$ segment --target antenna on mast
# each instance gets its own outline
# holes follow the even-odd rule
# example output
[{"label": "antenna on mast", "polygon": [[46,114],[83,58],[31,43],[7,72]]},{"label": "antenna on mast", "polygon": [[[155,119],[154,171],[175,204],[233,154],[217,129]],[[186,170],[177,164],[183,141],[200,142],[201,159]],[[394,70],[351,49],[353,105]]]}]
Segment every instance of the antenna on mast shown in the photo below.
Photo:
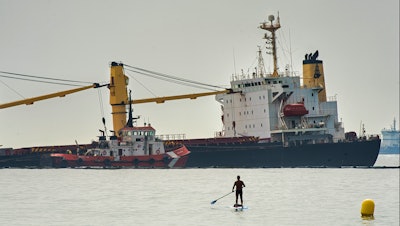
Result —
[{"label": "antenna on mast", "polygon": [[129,127],[133,127],[133,116],[132,111],[133,113],[132,107],[131,92],[131,90],[129,90],[129,110],[128,121],[126,126]]},{"label": "antenna on mast", "polygon": [[236,65],[235,54],[235,50],[233,47],[233,56],[234,70],[234,80],[237,75],[236,70]]},{"label": "antenna on mast", "polygon": [[[278,13],[277,19],[275,23],[274,24],[275,18],[273,15],[268,16],[269,23],[267,22],[262,22],[259,28],[266,30],[270,32],[272,36],[268,36],[267,32],[264,36],[265,39],[267,39],[267,44],[271,44],[271,48],[273,57],[274,69],[272,76],[272,77],[276,77],[280,76],[278,74],[277,58],[276,43],[276,38],[275,31],[279,29],[280,27],[280,20],[279,13]],[[268,46],[267,49],[269,49]]]},{"label": "antenna on mast", "polygon": [[258,62],[257,73],[260,77],[264,77],[264,75],[266,75],[265,67],[264,62],[262,55],[261,46],[258,46],[259,50],[258,51]]}]

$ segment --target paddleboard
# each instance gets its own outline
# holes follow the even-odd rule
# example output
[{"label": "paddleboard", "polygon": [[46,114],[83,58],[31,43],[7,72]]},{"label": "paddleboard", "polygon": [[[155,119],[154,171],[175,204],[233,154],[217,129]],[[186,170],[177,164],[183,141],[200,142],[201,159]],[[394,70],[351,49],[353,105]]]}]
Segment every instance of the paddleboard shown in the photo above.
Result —
[{"label": "paddleboard", "polygon": [[232,206],[231,207],[229,207],[236,211],[243,211],[248,209],[248,206],[242,205],[244,206],[240,205],[235,206],[237,205]]}]

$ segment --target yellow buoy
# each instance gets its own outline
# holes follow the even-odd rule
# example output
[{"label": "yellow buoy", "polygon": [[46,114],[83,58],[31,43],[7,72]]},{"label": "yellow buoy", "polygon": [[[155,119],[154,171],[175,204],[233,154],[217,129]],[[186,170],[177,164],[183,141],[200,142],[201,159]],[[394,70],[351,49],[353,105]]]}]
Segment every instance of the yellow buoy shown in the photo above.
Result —
[{"label": "yellow buoy", "polygon": [[370,199],[366,199],[362,202],[361,209],[361,216],[364,217],[373,217],[374,213],[374,210],[375,206],[374,201]]}]

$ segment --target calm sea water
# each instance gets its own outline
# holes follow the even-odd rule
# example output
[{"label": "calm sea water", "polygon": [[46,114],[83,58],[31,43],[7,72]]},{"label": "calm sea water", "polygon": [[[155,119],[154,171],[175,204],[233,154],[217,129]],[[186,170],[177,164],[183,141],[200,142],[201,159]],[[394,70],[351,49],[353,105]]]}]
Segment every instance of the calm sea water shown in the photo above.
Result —
[{"label": "calm sea water", "polygon": [[[360,169],[350,168],[334,169],[294,168],[290,169],[152,169],[120,169],[116,170],[90,169],[0,169],[0,225],[145,225],[149,226],[170,225],[253,225],[399,225],[399,168],[378,168]],[[230,192],[234,181],[239,174],[246,185],[244,192],[245,203],[250,209],[237,213],[228,207],[235,203],[233,194],[219,200],[212,206],[210,202]],[[366,198],[375,200],[375,219],[369,220],[360,218],[361,202]],[[376,166],[399,166],[399,155],[381,155],[377,161]]]}]

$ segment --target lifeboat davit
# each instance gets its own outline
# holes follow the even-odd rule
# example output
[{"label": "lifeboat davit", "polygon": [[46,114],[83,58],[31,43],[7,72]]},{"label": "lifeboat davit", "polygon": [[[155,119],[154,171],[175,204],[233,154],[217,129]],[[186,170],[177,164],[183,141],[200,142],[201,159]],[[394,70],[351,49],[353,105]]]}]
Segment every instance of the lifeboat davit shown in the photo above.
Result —
[{"label": "lifeboat davit", "polygon": [[284,106],[283,110],[284,116],[302,116],[308,114],[308,110],[305,108],[304,104],[300,103],[296,103],[298,104],[288,104]]}]

